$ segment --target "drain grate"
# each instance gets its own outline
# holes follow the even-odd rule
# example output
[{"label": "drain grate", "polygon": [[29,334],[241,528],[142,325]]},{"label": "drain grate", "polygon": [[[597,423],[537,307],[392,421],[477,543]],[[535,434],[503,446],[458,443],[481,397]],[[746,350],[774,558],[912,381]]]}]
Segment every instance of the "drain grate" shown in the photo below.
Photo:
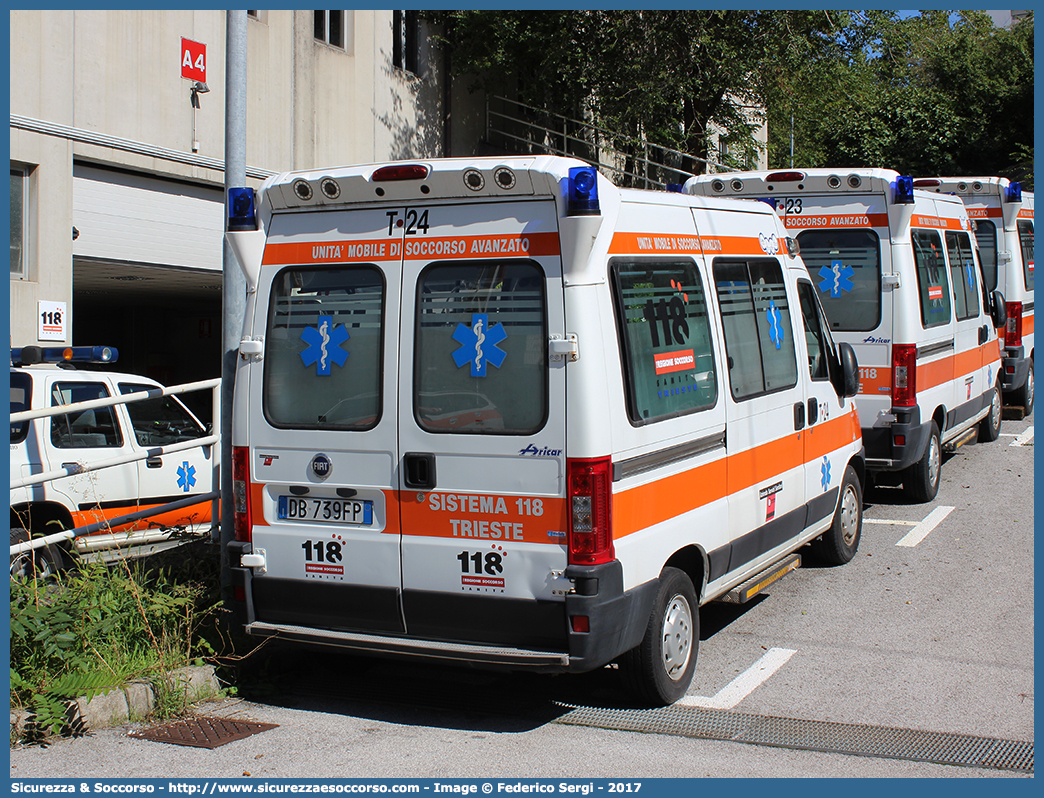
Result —
[{"label": "drain grate", "polygon": [[172,744],[212,749],[236,740],[242,739],[278,727],[278,724],[253,722],[214,717],[200,716],[139,731],[130,731],[129,736],[141,739]]},{"label": "drain grate", "polygon": [[630,710],[572,707],[571,711],[556,720],[560,723],[618,730],[665,734],[804,750],[1033,773],[1034,767],[1033,743],[985,737],[897,728],[773,717],[685,706],[671,706],[650,710]]}]

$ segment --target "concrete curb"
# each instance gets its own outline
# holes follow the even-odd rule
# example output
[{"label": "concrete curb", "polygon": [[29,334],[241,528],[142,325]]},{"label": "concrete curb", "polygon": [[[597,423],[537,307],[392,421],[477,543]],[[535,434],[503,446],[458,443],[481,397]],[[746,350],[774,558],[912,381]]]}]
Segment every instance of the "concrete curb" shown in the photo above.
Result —
[{"label": "concrete curb", "polygon": [[[151,682],[137,681],[95,696],[89,700],[82,696],[70,702],[68,714],[69,726],[75,736],[93,729],[98,729],[148,717],[155,707],[156,691]],[[168,689],[172,690],[180,702],[187,704],[195,703],[220,697],[222,689],[212,666],[187,666],[172,671],[163,678],[169,680]],[[11,735],[20,733],[32,720],[32,713],[25,711],[11,711]]]}]

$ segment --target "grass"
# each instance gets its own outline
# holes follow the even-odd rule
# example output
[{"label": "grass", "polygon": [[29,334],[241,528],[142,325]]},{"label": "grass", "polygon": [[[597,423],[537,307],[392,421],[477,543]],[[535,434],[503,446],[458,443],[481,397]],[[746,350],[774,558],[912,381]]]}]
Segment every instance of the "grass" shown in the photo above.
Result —
[{"label": "grass", "polygon": [[39,738],[68,732],[67,699],[94,695],[137,679],[153,682],[157,693],[156,714],[167,717],[185,708],[166,693],[167,673],[176,668],[215,659],[226,638],[221,628],[218,545],[200,540],[143,560],[121,561],[113,565],[80,562],[50,580],[17,578],[11,580],[11,707],[30,711],[35,717],[28,734]]}]

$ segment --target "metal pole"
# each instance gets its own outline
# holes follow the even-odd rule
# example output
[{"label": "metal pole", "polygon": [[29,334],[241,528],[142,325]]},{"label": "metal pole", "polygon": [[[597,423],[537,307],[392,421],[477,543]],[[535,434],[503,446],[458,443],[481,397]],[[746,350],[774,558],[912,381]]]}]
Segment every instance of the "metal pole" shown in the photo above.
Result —
[{"label": "metal pole", "polygon": [[794,165],[794,117],[792,114],[791,121],[791,126],[790,149],[790,168],[793,169]]},{"label": "metal pole", "polygon": [[[242,333],[246,302],[246,281],[229,246],[226,242],[223,249],[223,301],[222,334],[223,347],[220,401],[220,464],[221,520],[219,531],[222,585],[225,590],[231,588],[227,546],[234,536],[234,506],[232,494],[232,424],[233,396],[240,338]],[[246,185],[245,144],[245,121],[247,60],[246,56],[247,18],[245,10],[235,11],[226,11],[226,46],[225,167],[224,176],[226,219],[228,214],[228,189]]]}]

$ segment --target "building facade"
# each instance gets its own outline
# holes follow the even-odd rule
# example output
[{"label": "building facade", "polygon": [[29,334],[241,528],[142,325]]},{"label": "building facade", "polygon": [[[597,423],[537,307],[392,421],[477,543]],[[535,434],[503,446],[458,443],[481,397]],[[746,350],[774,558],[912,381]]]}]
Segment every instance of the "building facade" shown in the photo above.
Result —
[{"label": "building facade", "polygon": [[[10,12],[11,226],[10,345],[108,344],[120,348],[119,369],[148,375],[168,384],[212,377],[220,373],[226,18],[225,11],[38,10]],[[321,166],[448,155],[449,117],[440,55],[422,18],[405,11],[272,11],[247,11],[246,159],[248,184],[256,186],[269,174]]]}]

